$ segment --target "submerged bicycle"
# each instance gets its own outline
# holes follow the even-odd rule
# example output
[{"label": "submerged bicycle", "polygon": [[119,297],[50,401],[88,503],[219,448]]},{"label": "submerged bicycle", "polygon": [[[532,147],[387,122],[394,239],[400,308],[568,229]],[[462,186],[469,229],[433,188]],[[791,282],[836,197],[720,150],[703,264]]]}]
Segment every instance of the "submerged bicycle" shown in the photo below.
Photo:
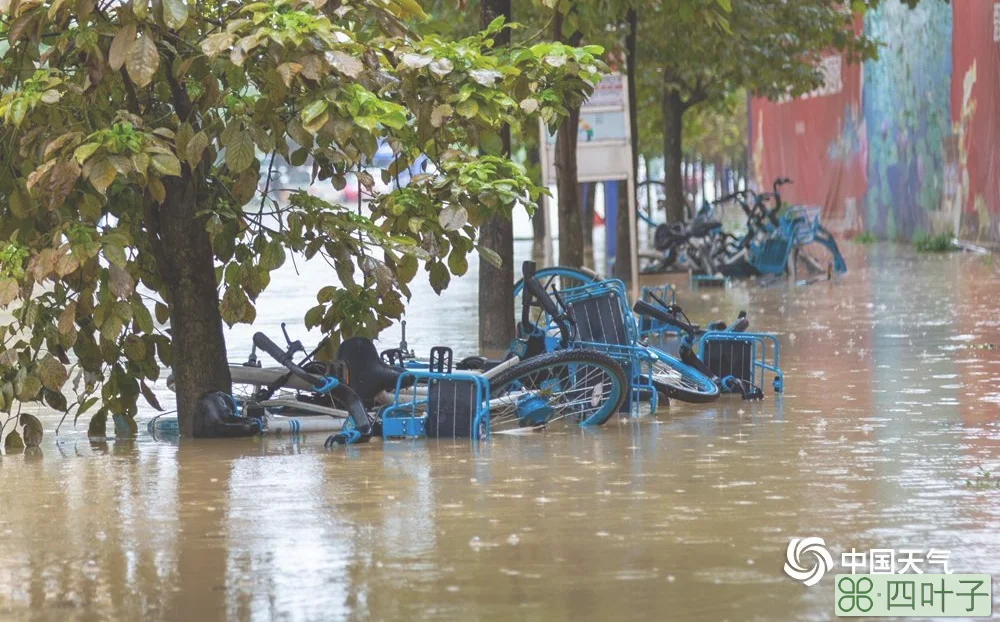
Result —
[{"label": "submerged bicycle", "polygon": [[[199,398],[195,429],[196,437],[243,436],[272,432],[333,431],[327,444],[359,442],[377,434],[387,438],[416,436],[486,438],[492,433],[534,430],[556,426],[601,425],[622,408],[629,387],[621,366],[606,353],[585,349],[533,353],[484,363],[479,370],[453,368],[451,348],[433,348],[428,362],[408,361],[406,365],[391,364],[382,358],[370,339],[355,337],[342,342],[334,362],[326,366],[306,355],[294,363],[295,355],[305,352],[300,342],[290,340],[285,332],[288,348],[281,348],[261,332],[254,335],[254,346],[246,364],[231,366],[234,394],[208,393]],[[280,363],[280,368],[264,368],[255,355],[258,348]]]}]

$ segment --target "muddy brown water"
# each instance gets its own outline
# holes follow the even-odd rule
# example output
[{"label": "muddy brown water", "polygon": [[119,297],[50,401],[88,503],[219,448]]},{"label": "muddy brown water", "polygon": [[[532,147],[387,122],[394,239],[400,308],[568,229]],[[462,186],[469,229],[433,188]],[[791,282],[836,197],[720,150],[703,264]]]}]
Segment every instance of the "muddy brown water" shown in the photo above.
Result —
[{"label": "muddy brown water", "polygon": [[[840,283],[679,292],[694,319],[729,318],[747,308],[754,327],[779,333],[787,392],[753,404],[729,396],[705,407],[675,403],[654,417],[576,433],[497,438],[487,443],[413,441],[324,451],[322,436],[172,444],[154,441],[144,431],[135,442],[89,443],[83,426],[53,435],[54,416],[43,414],[48,433],[40,453],[0,456],[0,619],[7,620],[677,620],[825,620],[833,618],[833,572],[809,588],[782,573],[786,547],[792,537],[821,536],[839,565],[842,550],[880,548],[948,549],[952,571],[1000,574],[1000,489],[983,486],[979,467],[1000,474],[1000,352],[986,347],[1000,342],[1000,272],[988,261],[967,255],[919,256],[892,246],[848,247],[849,273]],[[450,340],[460,353],[472,353],[476,338],[475,274],[457,281],[441,299],[421,288],[410,309],[408,338],[419,351]],[[281,320],[296,321],[310,304],[320,271],[295,279],[290,270],[261,304],[259,327],[275,332]],[[233,358],[246,356],[251,328],[229,333]]]}]

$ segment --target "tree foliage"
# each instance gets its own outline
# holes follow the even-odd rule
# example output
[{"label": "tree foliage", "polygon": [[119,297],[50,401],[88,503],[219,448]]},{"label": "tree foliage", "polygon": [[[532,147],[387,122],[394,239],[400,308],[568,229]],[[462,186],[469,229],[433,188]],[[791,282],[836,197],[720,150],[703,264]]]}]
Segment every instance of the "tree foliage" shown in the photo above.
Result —
[{"label": "tree foliage", "polygon": [[[7,48],[0,61],[0,148],[5,165],[0,173],[0,305],[11,313],[0,327],[0,410],[12,412],[19,402],[37,401],[78,416],[93,409],[99,423],[110,414],[135,415],[139,394],[158,409],[150,384],[161,375],[161,366],[186,365],[171,356],[172,339],[182,327],[168,324],[173,303],[167,281],[171,250],[163,244],[162,228],[179,200],[196,202],[196,225],[209,233],[225,323],[253,322],[256,300],[291,252],[330,263],[338,278],[317,291],[317,304],[305,313],[306,326],[319,326],[334,345],[341,336],[376,333],[401,315],[408,287],[422,264],[437,292],[468,268],[468,255],[477,247],[476,227],[488,217],[534,201],[540,194],[519,166],[500,156],[497,130],[503,122],[517,128],[537,114],[552,126],[591,90],[602,69],[601,50],[549,43],[493,49],[501,22],[461,40],[419,32],[425,13],[414,0],[271,0],[258,2],[161,0],[0,0],[0,44]],[[353,174],[369,199],[368,207],[335,205],[302,190],[279,202],[269,171],[280,161],[312,165],[313,181],[343,188]],[[396,159],[380,171],[368,165],[381,142],[390,144]],[[392,181],[422,155],[429,164],[405,186]],[[376,193],[374,174],[393,187],[388,193]]]}]

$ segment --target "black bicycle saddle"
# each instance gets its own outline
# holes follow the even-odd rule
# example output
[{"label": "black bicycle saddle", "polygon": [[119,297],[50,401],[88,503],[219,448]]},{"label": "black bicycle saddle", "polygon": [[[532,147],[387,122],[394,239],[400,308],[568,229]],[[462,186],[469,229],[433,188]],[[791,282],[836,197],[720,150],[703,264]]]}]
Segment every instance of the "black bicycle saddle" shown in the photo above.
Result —
[{"label": "black bicycle saddle", "polygon": [[382,361],[374,344],[370,339],[361,337],[352,337],[342,342],[336,354],[336,360],[346,363],[348,370],[347,384],[354,390],[366,405],[371,403],[376,395],[384,391],[394,391],[398,380],[404,369],[392,366]]}]

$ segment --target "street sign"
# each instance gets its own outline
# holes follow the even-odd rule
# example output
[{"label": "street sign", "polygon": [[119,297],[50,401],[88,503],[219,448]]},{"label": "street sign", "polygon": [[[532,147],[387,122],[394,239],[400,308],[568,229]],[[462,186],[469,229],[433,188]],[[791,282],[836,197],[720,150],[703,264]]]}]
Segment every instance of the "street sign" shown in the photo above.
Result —
[{"label": "street sign", "polygon": [[[633,297],[638,298],[638,258],[634,171],[632,159],[627,80],[623,74],[609,74],[600,81],[594,92],[581,108],[577,141],[577,180],[582,183],[591,182],[627,181],[630,231],[631,277],[631,288]],[[547,186],[555,185],[557,177],[555,165],[555,135],[550,135],[545,124],[539,121],[543,147],[540,152],[543,183]],[[551,257],[551,236],[549,230],[549,219],[546,213],[546,256]]]}]

